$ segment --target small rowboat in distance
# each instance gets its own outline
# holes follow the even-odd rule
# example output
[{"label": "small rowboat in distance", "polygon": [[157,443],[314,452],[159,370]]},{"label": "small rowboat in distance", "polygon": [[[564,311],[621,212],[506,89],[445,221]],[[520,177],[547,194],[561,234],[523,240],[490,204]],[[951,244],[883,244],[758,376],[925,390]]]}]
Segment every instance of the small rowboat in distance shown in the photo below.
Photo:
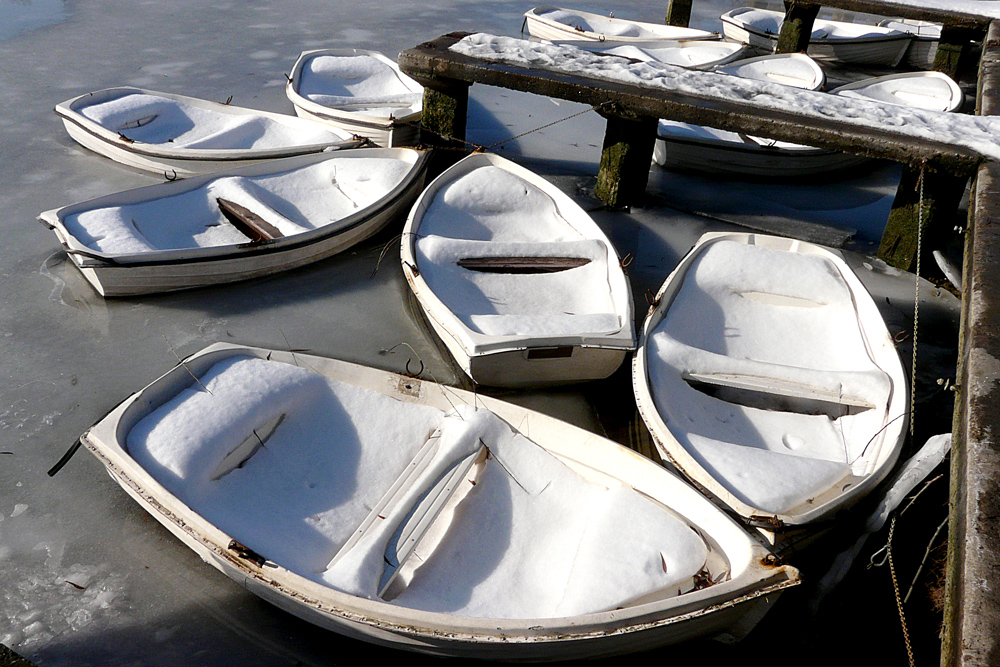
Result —
[{"label": "small rowboat in distance", "polygon": [[894,19],[887,19],[879,23],[880,27],[907,32],[913,37],[906,54],[905,60],[908,65],[919,70],[927,70],[933,67],[934,62],[941,34],[942,26],[938,24],[919,20],[898,18]]},{"label": "small rowboat in distance", "polygon": [[554,42],[560,45],[574,46],[592,52],[629,58],[638,62],[655,62],[695,69],[708,69],[738,60],[744,56],[748,49],[747,45],[722,41],[678,41],[622,42],[583,40]]},{"label": "small rowboat in distance", "polygon": [[895,74],[861,80],[835,88],[830,93],[850,97],[865,98],[892,104],[935,111],[950,112],[959,110],[964,102],[964,94],[956,82],[945,74],[934,71],[924,71]]},{"label": "small rowboat in distance", "polygon": [[525,12],[525,21],[529,34],[535,38],[548,41],[587,40],[603,42],[623,42],[665,40],[679,41],[694,40],[720,40],[720,34],[696,29],[641,22],[618,18],[603,16],[588,12],[552,7],[536,7]]},{"label": "small rowboat in distance", "polygon": [[596,224],[575,202],[541,177],[499,156],[484,153],[470,155],[434,179],[415,204],[403,230],[401,256],[404,274],[429,323],[463,371],[477,383],[491,386],[518,387],[575,382],[604,378],[615,371],[635,345],[631,291],[614,247]]},{"label": "small rowboat in distance", "polygon": [[[901,62],[913,38],[909,33],[879,26],[825,20],[816,18],[814,22],[807,54],[817,59],[832,62],[886,66],[895,67]],[[782,12],[745,7],[732,10],[721,15],[724,35],[729,39],[747,44],[763,53],[773,53],[784,17]]]},{"label": "small rowboat in distance", "polygon": [[102,296],[122,296],[184,289],[263,276],[323,259],[366,239],[406,212],[423,187],[427,158],[426,153],[412,149],[367,148],[314,154],[256,164],[242,169],[179,180],[120,193],[42,213],[39,220],[53,230],[73,262]]},{"label": "small rowboat in distance", "polygon": [[179,95],[126,87],[118,87],[84,94],[57,105],[55,110],[71,137],[86,148],[129,166],[174,178],[214,172],[256,162],[363,145],[363,141],[342,130],[307,119],[255,110]]},{"label": "small rowboat in distance", "polygon": [[328,123],[351,133],[366,137],[379,146],[403,146],[412,144],[416,139],[422,107],[423,87],[401,72],[395,62],[378,52],[360,49],[320,49],[302,52],[295,64],[285,91],[298,116]]},{"label": "small rowboat in distance", "polygon": [[805,242],[757,234],[715,233],[704,235],[665,281],[645,322],[632,372],[638,408],[662,456],[719,503],[751,523],[765,524],[778,531],[794,527],[805,528],[857,502],[887,476],[898,458],[907,429],[907,381],[894,345],[876,305],[840,254]]},{"label": "small rowboat in distance", "polygon": [[638,651],[700,637],[737,639],[750,630],[783,591],[799,582],[795,568],[775,564],[764,547],[696,490],[653,461],[592,433],[522,407],[427,381],[312,355],[218,344],[199,352],[125,401],[80,437],[114,479],[141,506],[209,564],[265,600],[322,628],[389,647],[464,658],[537,661],[588,658]]}]

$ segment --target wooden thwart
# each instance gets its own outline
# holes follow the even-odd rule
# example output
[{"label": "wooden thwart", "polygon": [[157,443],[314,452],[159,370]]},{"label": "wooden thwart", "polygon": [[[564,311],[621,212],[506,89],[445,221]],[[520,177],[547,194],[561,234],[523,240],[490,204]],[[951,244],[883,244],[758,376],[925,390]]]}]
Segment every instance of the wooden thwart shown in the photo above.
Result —
[{"label": "wooden thwart", "polygon": [[516,273],[520,274],[549,273],[559,272],[586,265],[592,261],[588,258],[571,257],[536,256],[529,257],[473,257],[460,259],[456,262],[458,266],[470,270],[488,273]]},{"label": "wooden thwart", "polygon": [[221,198],[217,198],[218,205],[228,221],[250,239],[251,243],[260,243],[281,238],[283,234],[278,229],[250,210],[232,201]]}]

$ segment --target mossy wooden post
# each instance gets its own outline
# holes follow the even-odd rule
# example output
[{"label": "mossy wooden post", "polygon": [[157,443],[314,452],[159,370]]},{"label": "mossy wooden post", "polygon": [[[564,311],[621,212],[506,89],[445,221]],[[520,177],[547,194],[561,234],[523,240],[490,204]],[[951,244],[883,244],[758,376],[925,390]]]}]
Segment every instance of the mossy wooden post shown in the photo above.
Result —
[{"label": "mossy wooden post", "polygon": [[[918,230],[919,168],[905,165],[901,179],[879,247],[878,256],[893,267],[912,272],[916,266],[917,238]],[[954,216],[968,180],[933,171],[925,173],[923,223],[919,232],[923,234],[921,246],[922,250],[921,267],[934,271],[931,253],[943,245],[944,235],[954,227]],[[957,80],[970,58],[971,40],[977,38],[976,30],[944,26],[933,68]]]},{"label": "mossy wooden post", "polygon": [[786,11],[775,49],[775,53],[792,53],[805,52],[809,44],[814,22],[820,8],[818,5],[786,0],[784,4]]},{"label": "mossy wooden post", "polygon": [[629,115],[613,108],[607,107],[598,112],[607,119],[607,124],[595,193],[609,208],[625,208],[641,202],[647,184],[658,122],[657,118]]},{"label": "mossy wooden post", "polygon": [[[944,667],[989,667],[1000,664],[1000,534],[996,523],[1000,510],[1000,412],[997,408],[1000,403],[1000,337],[996,334],[1000,315],[1000,168],[994,161],[981,165],[972,196],[963,270],[963,295],[952,446],[950,455],[951,475],[946,591],[940,664]],[[993,21],[989,28],[980,65],[977,115],[1000,115],[1000,21]]]},{"label": "mossy wooden post", "polygon": [[689,27],[692,4],[692,0],[669,0],[665,22],[666,25],[681,27]]},{"label": "mossy wooden post", "polygon": [[469,90],[471,83],[446,79],[422,80],[424,86],[423,107],[421,118],[421,133],[430,133],[432,137],[422,137],[423,141],[439,139],[465,141]]}]

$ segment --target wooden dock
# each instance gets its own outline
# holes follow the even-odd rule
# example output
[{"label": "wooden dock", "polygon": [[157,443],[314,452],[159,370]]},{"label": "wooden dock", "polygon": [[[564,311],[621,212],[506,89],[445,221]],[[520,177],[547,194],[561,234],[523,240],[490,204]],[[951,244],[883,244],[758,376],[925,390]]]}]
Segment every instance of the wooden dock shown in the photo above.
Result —
[{"label": "wooden dock", "polygon": [[[944,25],[935,69],[956,68],[981,40],[982,44],[977,114],[933,120],[910,117],[902,124],[873,123],[868,119],[879,112],[872,102],[842,98],[825,105],[822,113],[809,103],[813,94],[798,90],[779,100],[765,91],[754,91],[752,83],[724,84],[717,74],[666,67],[661,77],[629,76],[628,69],[649,67],[637,62],[610,76],[578,56],[561,60],[559,66],[535,67],[522,57],[541,47],[537,43],[489,36],[475,38],[488,48],[453,47],[469,35],[455,32],[404,51],[398,60],[402,70],[425,85],[423,129],[449,140],[464,140],[469,86],[479,83],[588,104],[608,120],[596,194],[611,207],[625,208],[642,204],[658,118],[669,119],[901,162],[907,166],[887,232],[898,236],[889,245],[898,249],[901,240],[916,238],[919,215],[913,203],[914,182],[921,172],[929,175],[928,198],[949,201],[946,191],[975,177],[966,238],[963,284],[963,303],[953,435],[948,574],[942,666],[993,667],[1000,664],[1000,454],[1000,119],[1000,87],[1000,3],[957,2],[951,10],[929,0],[827,0],[826,7],[938,22]],[[786,1],[786,29],[795,30],[795,46],[804,49],[818,5]],[[666,15],[669,23],[686,23],[691,0],[676,0]],[[916,259],[915,248],[889,260],[908,271]]]}]

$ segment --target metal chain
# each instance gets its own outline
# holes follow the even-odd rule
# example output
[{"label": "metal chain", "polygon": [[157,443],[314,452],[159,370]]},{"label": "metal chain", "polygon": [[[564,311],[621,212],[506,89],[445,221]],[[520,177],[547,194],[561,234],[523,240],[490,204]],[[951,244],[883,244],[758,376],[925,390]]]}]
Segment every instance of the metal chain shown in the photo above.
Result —
[{"label": "metal chain", "polygon": [[915,667],[915,660],[907,626],[903,606],[903,601],[901,596],[892,554],[892,540],[896,523],[896,516],[893,516],[890,527],[888,541],[886,547],[886,553],[887,559],[890,569],[890,573],[894,589],[897,606],[899,612],[904,640],[910,667]]},{"label": "metal chain", "polygon": [[914,434],[914,418],[916,398],[916,383],[918,336],[919,300],[920,294],[920,277],[924,204],[924,180],[926,164],[926,159],[921,164],[920,174],[918,182],[919,193],[917,241],[915,275],[915,295],[912,340],[912,355],[910,396],[910,412],[909,429],[911,440]]}]

